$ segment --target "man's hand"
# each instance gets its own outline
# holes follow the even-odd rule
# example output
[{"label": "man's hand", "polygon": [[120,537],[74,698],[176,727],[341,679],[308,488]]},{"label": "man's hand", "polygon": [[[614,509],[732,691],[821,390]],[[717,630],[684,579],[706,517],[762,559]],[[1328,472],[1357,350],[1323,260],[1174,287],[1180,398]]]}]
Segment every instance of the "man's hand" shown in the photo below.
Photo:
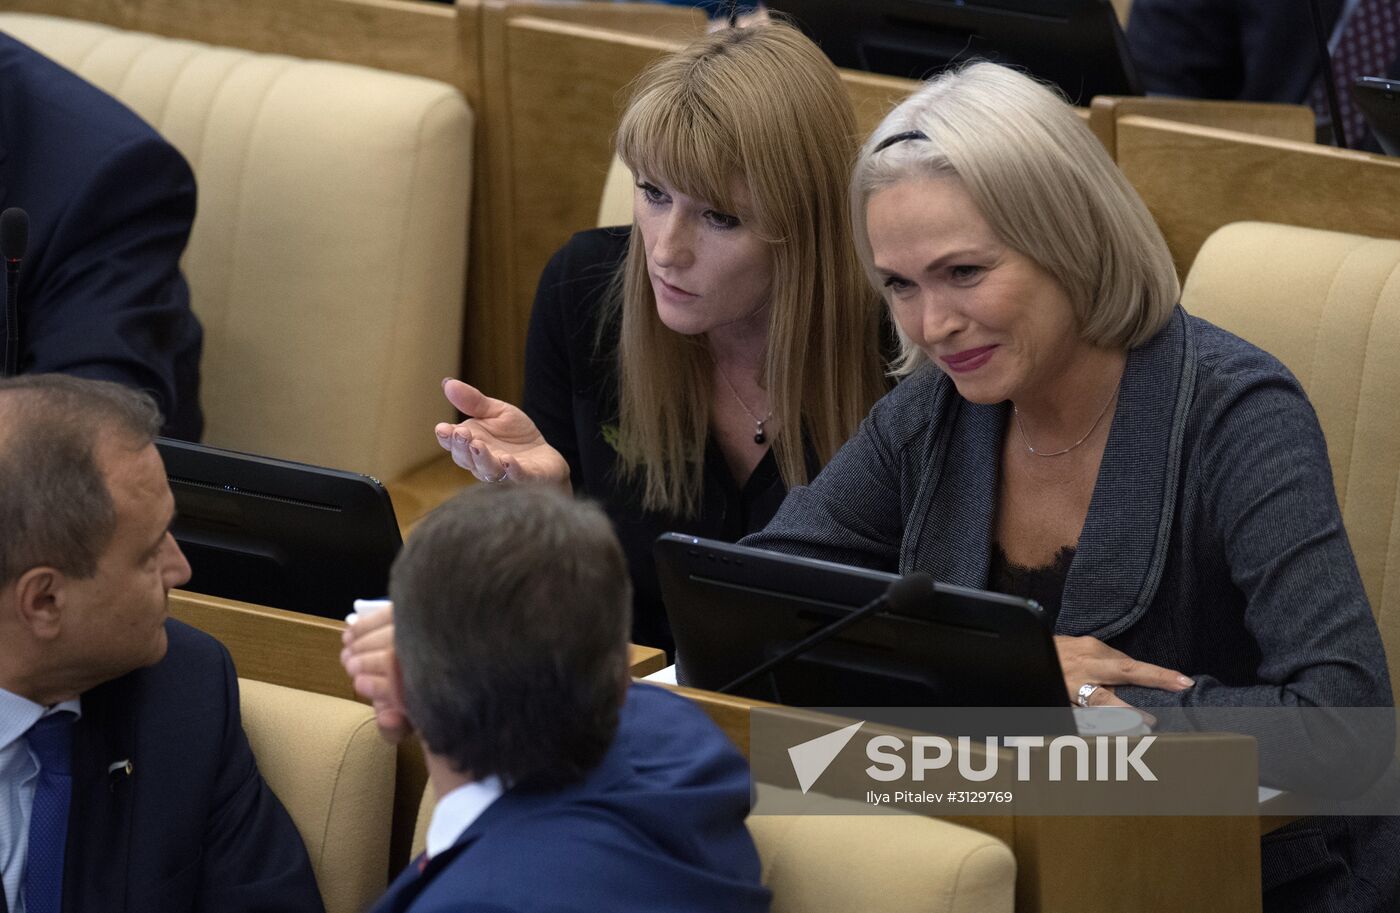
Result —
[{"label": "man's hand", "polygon": [[393,682],[396,659],[394,651],[392,605],[382,608],[359,616],[343,633],[344,647],[340,655],[341,663],[351,678],[355,692],[371,701],[381,735],[395,745],[414,730],[399,699],[398,691]]}]

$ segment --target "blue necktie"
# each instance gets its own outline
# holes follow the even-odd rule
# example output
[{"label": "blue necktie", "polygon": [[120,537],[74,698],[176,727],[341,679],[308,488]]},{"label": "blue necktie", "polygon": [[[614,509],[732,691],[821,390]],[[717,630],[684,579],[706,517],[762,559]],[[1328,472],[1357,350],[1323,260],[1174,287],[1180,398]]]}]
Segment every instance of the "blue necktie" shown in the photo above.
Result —
[{"label": "blue necktie", "polygon": [[40,765],[29,825],[28,852],[24,882],[24,902],[27,913],[61,913],[65,843],[71,795],[71,751],[74,714],[61,712],[42,717],[24,736]]}]

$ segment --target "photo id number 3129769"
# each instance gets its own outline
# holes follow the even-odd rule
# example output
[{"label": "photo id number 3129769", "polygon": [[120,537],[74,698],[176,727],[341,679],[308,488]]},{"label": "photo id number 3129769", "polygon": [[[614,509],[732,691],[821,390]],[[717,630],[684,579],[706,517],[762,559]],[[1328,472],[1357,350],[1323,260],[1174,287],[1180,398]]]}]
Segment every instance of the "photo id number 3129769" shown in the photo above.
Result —
[{"label": "photo id number 3129769", "polygon": [[896,790],[889,792],[867,791],[866,802],[872,805],[911,804],[1008,804],[1015,800],[1012,791],[949,791],[945,792]]}]

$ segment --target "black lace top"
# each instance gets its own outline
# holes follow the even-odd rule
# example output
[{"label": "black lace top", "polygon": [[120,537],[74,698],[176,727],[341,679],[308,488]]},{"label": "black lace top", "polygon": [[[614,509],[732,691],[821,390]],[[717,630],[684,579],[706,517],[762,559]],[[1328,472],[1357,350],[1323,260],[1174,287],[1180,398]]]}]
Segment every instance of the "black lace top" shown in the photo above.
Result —
[{"label": "black lace top", "polygon": [[1065,582],[1076,552],[1073,546],[1063,546],[1048,566],[1029,568],[1011,562],[999,544],[994,543],[990,558],[987,590],[1034,600],[1045,610],[1047,623],[1052,629],[1060,611]]}]

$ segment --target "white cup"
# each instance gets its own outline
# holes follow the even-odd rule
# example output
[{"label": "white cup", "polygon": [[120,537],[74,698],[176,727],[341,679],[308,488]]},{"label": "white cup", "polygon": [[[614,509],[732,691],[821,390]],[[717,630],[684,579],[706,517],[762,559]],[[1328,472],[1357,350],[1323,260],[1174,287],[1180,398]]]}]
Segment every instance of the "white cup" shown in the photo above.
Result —
[{"label": "white cup", "polygon": [[1102,707],[1072,708],[1079,734],[1086,737],[1147,735],[1151,733],[1151,729],[1144,714],[1130,707],[1106,706]]}]

